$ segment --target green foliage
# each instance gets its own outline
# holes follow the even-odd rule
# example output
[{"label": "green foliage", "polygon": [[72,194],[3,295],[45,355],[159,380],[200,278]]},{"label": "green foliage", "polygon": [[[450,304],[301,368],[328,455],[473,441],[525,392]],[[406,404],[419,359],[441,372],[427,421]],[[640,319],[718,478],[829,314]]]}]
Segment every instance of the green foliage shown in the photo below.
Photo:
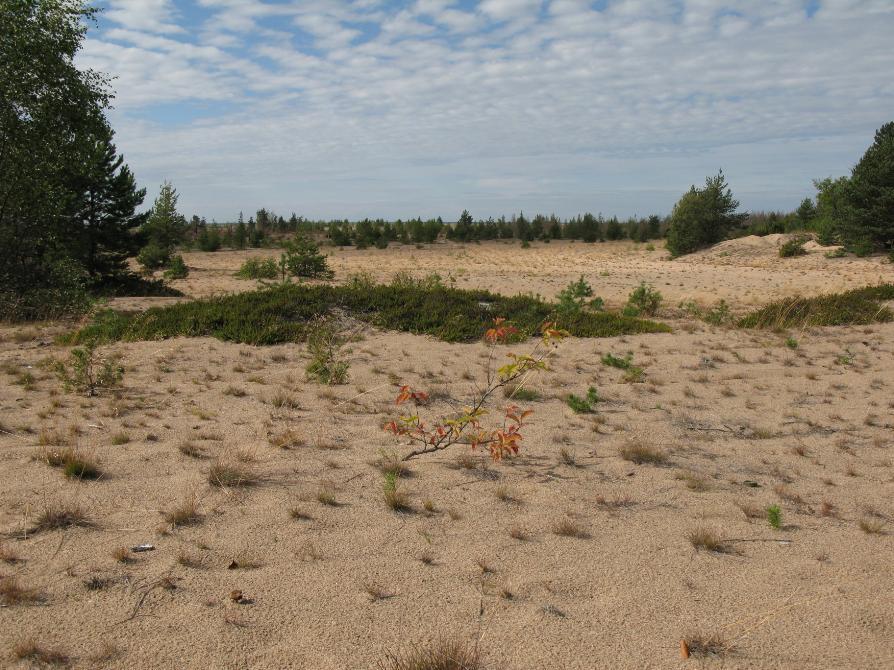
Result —
[{"label": "green foliage", "polygon": [[[424,288],[409,286],[379,285],[367,286],[293,285],[289,284],[243,293],[152,308],[138,314],[127,315],[109,311],[99,312],[92,323],[65,340],[76,344],[95,337],[103,341],[155,340],[179,336],[213,336],[223,340],[261,345],[305,340],[313,319],[330,314],[334,310],[380,328],[430,335],[445,341],[466,342],[481,338],[496,314],[504,315],[526,336],[538,333],[541,325],[552,318],[556,309],[554,305],[530,296],[506,297],[479,290],[464,290],[444,287]],[[671,332],[664,324],[601,312],[584,312],[562,320],[560,327],[579,337],[609,337],[625,334]]]},{"label": "green foliage", "polygon": [[662,295],[651,285],[641,282],[640,286],[635,289],[628,297],[628,307],[630,307],[629,315],[634,316],[642,315],[653,316],[658,313],[662,300]]},{"label": "green foliage", "polygon": [[793,297],[779,300],[749,314],[739,320],[739,327],[771,329],[778,330],[819,326],[856,325],[867,325],[873,323],[891,321],[894,316],[881,302],[894,299],[894,284],[881,284],[836,294],[830,294],[811,298]]},{"label": "green foliage", "polygon": [[171,252],[177,245],[184,241],[188,227],[186,220],[177,210],[179,195],[171,183],[165,181],[160,188],[159,194],[143,226],[142,231],[150,246],[154,246]]},{"label": "green foliage", "polygon": [[804,244],[809,238],[802,236],[796,236],[781,245],[778,253],[780,258],[786,258],[806,255],[807,253],[803,246]]},{"label": "green foliage", "polygon": [[167,268],[164,273],[164,278],[170,280],[187,278],[189,272],[188,268],[185,264],[181,255],[177,254],[171,258]]},{"label": "green foliage", "polygon": [[782,524],[781,508],[777,505],[773,505],[767,508],[767,518],[770,525],[775,529],[779,529]]},{"label": "green foliage", "polygon": [[72,260],[63,258],[52,263],[43,270],[44,276],[32,286],[27,288],[16,288],[6,285],[0,284],[0,320],[13,322],[39,320],[65,317],[85,313],[93,301],[89,289],[89,277],[84,267]]},{"label": "green foliage", "polygon": [[796,339],[790,336],[785,339],[785,346],[790,349],[794,350],[798,348],[798,343]]},{"label": "green foliage", "polygon": [[690,253],[723,240],[728,232],[742,217],[734,213],[740,203],[734,199],[721,170],[715,177],[708,177],[704,188],[698,189],[694,186],[677,202],[672,213],[667,235],[667,248],[674,257]]},{"label": "green foliage", "polygon": [[702,318],[706,322],[712,325],[719,326],[729,324],[732,320],[732,315],[729,306],[724,299],[721,299],[715,306],[705,312]]},{"label": "green foliage", "polygon": [[570,393],[566,400],[567,404],[572,411],[576,413],[591,413],[595,411],[594,406],[599,400],[598,392],[594,387],[590,387],[587,392],[586,396],[582,398]]},{"label": "green foliage", "polygon": [[96,352],[94,341],[87,341],[84,347],[73,349],[68,362],[56,361],[54,368],[56,374],[62,383],[65,390],[69,392],[73,391],[84,393],[88,396],[95,396],[99,390],[114,388],[120,386],[125,371],[116,357],[99,357]]},{"label": "green foliage", "polygon": [[576,282],[572,282],[558,294],[558,307],[561,314],[577,313],[583,309],[587,299],[593,295],[592,288],[582,275]]},{"label": "green foliage", "polygon": [[207,252],[214,252],[219,250],[222,245],[222,241],[220,233],[217,226],[203,226],[196,240],[198,248],[202,251]]},{"label": "green foliage", "polygon": [[629,369],[632,365],[632,355],[629,354],[623,358],[618,357],[610,353],[606,353],[601,357],[601,361],[604,365],[624,370]]},{"label": "green foliage", "polygon": [[242,279],[275,279],[279,276],[280,272],[279,268],[275,260],[271,258],[264,259],[255,257],[246,259],[235,276]]},{"label": "green foliage", "polygon": [[332,320],[324,319],[317,319],[307,338],[307,345],[311,360],[306,369],[308,377],[322,384],[335,385],[346,384],[348,377],[349,363],[344,359],[342,350],[348,339],[341,330]]},{"label": "green foliage", "polygon": [[894,122],[887,122],[876,131],[874,141],[853,169],[848,192],[849,214],[839,223],[844,244],[858,253],[861,251],[894,247]]},{"label": "green foliage", "polygon": [[295,277],[319,279],[330,279],[335,275],[328,267],[326,256],[320,253],[318,245],[309,237],[305,235],[299,234],[285,244],[285,250],[282,256],[282,264],[288,274]]},{"label": "green foliage", "polygon": [[879,249],[894,248],[894,121],[885,124],[876,131],[874,141],[854,167],[850,177],[830,178],[814,181],[817,191],[817,215],[813,227],[818,233],[822,244],[833,244],[839,242],[849,251],[862,256]]},{"label": "green foliage", "polygon": [[841,258],[847,255],[845,250],[842,246],[835,249],[824,254],[825,257],[830,259],[837,258]]},{"label": "green foliage", "polygon": [[25,319],[72,314],[85,307],[87,290],[125,269],[125,258],[134,252],[131,229],[141,223],[143,217],[134,213],[144,196],[115,148],[112,131],[103,113],[111,100],[106,76],[76,66],[88,25],[97,11],[81,0],[6,0],[0,6],[0,202],[0,247],[5,261],[0,266],[0,308],[6,318]]},{"label": "green foliage", "polygon": [[150,271],[156,270],[167,266],[171,260],[171,252],[170,248],[160,246],[154,243],[151,243],[141,249],[136,259],[139,264],[142,265],[145,270]]}]

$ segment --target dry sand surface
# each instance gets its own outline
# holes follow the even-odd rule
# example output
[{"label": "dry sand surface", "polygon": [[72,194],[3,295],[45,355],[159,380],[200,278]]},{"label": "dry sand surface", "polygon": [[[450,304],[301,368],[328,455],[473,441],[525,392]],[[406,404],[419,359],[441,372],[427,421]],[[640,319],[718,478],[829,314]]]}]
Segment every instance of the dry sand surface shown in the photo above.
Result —
[{"label": "dry sand surface", "polygon": [[[350,351],[350,380],[344,386],[324,387],[304,379],[305,346],[252,347],[203,338],[112,345],[126,366],[123,391],[90,398],[65,392],[40,361],[67,355],[51,338],[64,326],[0,328],[0,666],[27,667],[13,652],[26,639],[65,654],[73,667],[156,668],[372,668],[385,654],[446,637],[478,641],[486,668],[894,668],[894,324],[791,332],[798,347],[785,346],[786,334],[724,329],[676,319],[673,334],[568,340],[533,386],[538,393],[519,457],[496,464],[459,448],[411,461],[400,486],[409,496],[410,512],[388,510],[377,460],[387,450],[406,451],[406,445],[380,429],[394,412],[395,381],[434,391],[433,415],[468,396],[485,363],[485,344],[447,344],[424,337],[367,330]],[[459,285],[552,295],[582,272],[615,305],[642,279],[655,283],[672,305],[687,297],[711,304],[723,296],[738,310],[792,292],[815,293],[892,279],[894,267],[875,259],[826,259],[821,251],[790,260],[777,259],[774,239],[734,241],[681,261],[667,262],[662,251],[624,245],[550,244],[527,249],[498,244],[333,252],[337,276],[364,269],[384,278],[399,268],[454,274]],[[248,287],[230,275],[250,253],[187,254],[192,276],[177,284],[194,296]],[[68,445],[98,460],[104,475],[97,481],[73,481],[39,459],[44,445]],[[28,533],[45,510],[53,505],[81,507],[85,526]],[[251,486],[213,487],[208,472],[220,462],[236,464],[256,479]],[[623,383],[622,372],[599,362],[605,352],[631,356],[645,371],[642,383]],[[591,414],[574,414],[563,400],[593,386],[601,398]],[[714,653],[681,660],[680,640],[718,639]],[[198,515],[188,524],[173,526],[168,515],[192,500]],[[717,537],[720,552],[695,547],[691,539],[696,530]],[[664,462],[638,464],[628,459],[644,448],[656,450]],[[765,510],[781,507],[782,528],[771,528]],[[144,542],[156,548],[146,553],[116,553]],[[511,268],[520,254],[524,270]]]},{"label": "dry sand surface", "polygon": [[[669,307],[687,299],[710,306],[723,299],[742,310],[761,305],[776,298],[796,294],[810,295],[862,286],[894,277],[894,267],[883,258],[825,258],[828,249],[809,242],[807,256],[779,259],[778,248],[788,236],[772,235],[764,237],[753,236],[721,243],[712,249],[671,261],[659,241],[652,251],[647,245],[622,242],[588,244],[576,242],[533,243],[530,249],[521,249],[518,242],[490,242],[479,244],[442,243],[418,248],[413,245],[392,245],[386,250],[325,249],[338,282],[353,273],[367,272],[380,281],[388,281],[400,269],[419,275],[437,272],[448,283],[452,276],[458,288],[482,288],[505,294],[532,292],[551,298],[582,274],[610,307],[623,304],[632,288],[642,280],[652,284],[662,292]],[[190,296],[205,296],[246,290],[254,284],[232,276],[247,257],[279,257],[279,249],[183,254],[191,276],[173,284]],[[165,301],[120,300],[116,306],[124,309],[139,308]]]}]

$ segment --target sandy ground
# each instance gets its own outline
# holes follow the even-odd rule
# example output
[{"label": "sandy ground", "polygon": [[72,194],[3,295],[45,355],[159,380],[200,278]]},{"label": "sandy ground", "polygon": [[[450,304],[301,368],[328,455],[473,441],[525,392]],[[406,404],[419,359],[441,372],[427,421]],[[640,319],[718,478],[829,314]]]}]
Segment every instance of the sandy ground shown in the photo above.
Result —
[{"label": "sandy ground", "polygon": [[[387,653],[446,636],[478,641],[487,668],[894,668],[894,398],[894,324],[791,333],[798,347],[785,346],[786,335],[722,329],[674,319],[674,334],[566,341],[534,387],[540,394],[518,458],[496,464],[458,449],[414,460],[402,484],[413,511],[393,512],[383,504],[383,477],[374,464],[384,450],[406,451],[407,446],[380,429],[394,410],[395,381],[434,391],[433,415],[468,396],[486,361],[484,344],[451,345],[422,337],[368,330],[351,349],[349,384],[326,388],[306,380],[303,345],[257,348],[202,338],[113,345],[126,367],[123,391],[91,398],[65,393],[40,361],[67,353],[50,342],[61,326],[0,328],[0,586],[34,589],[33,602],[0,602],[0,666],[18,667],[13,648],[28,638],[65,654],[73,667],[164,668],[371,668]],[[499,244],[334,252],[336,272],[375,269],[380,277],[403,267],[454,273],[459,285],[551,294],[582,272],[610,300],[619,301],[642,279],[656,283],[671,303],[687,297],[730,300],[737,309],[790,291],[813,293],[889,279],[894,267],[875,260],[827,259],[820,253],[785,261],[739,241],[680,262],[628,245],[539,244],[529,251]],[[207,294],[252,285],[228,277],[248,253],[188,254],[192,275],[180,284],[191,294]],[[98,481],[73,481],[38,459],[43,444],[67,444],[98,460],[105,475]],[[47,505],[80,505],[90,520],[86,527],[26,533]],[[253,487],[210,486],[209,470],[219,460],[238,463],[260,478]],[[643,383],[623,383],[622,372],[599,362],[602,353],[630,354],[646,370]],[[718,654],[680,660],[680,640],[715,635],[723,642]],[[583,395],[591,385],[600,391],[594,414],[574,414],[564,402],[567,392]],[[172,527],[164,514],[195,498],[201,517],[191,525]],[[624,447],[660,449],[667,463],[638,465],[622,457]],[[689,537],[696,528],[714,532],[726,551],[696,550]],[[516,281],[506,263],[518,253],[530,253],[531,269]],[[114,551],[143,543],[156,549],[119,560]],[[783,527],[773,530],[764,510],[779,504]],[[571,522],[581,537],[556,535],[561,522]]]},{"label": "sandy ground", "polygon": [[[387,250],[325,248],[338,282],[357,272],[369,273],[379,281],[389,281],[398,270],[420,275],[437,272],[444,280],[461,288],[483,288],[507,295],[531,291],[552,299],[570,282],[583,275],[609,306],[622,306],[630,292],[641,280],[652,284],[663,293],[667,306],[675,306],[686,299],[709,307],[721,299],[744,310],[783,296],[838,291],[894,278],[894,267],[882,257],[860,259],[853,257],[825,258],[828,249],[809,242],[807,256],[785,259],[778,258],[778,248],[788,236],[772,235],[764,237],[753,236],[721,243],[711,249],[670,261],[661,241],[651,246],[622,241],[590,244],[574,242],[533,243],[530,249],[522,249],[518,242],[490,242],[479,244],[440,243],[419,248],[413,245],[391,245]],[[247,257],[279,258],[280,251],[273,248],[246,251],[200,252],[183,254],[191,276],[173,284],[192,297],[243,291],[255,284],[232,276]],[[126,299],[114,305],[124,309],[139,308],[165,301]]]}]

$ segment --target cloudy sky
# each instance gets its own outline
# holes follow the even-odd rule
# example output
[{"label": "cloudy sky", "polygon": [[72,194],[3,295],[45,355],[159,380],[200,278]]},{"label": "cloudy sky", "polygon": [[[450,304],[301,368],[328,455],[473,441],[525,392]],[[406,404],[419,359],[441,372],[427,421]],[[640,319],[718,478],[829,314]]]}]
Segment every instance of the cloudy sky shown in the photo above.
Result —
[{"label": "cloudy sky", "polygon": [[894,0],[102,0],[98,29],[92,29],[79,63],[115,75],[116,102],[111,114],[120,149],[152,196],[163,179],[172,180],[181,193],[181,211],[226,221],[264,206],[286,215],[293,211],[313,218],[441,216],[451,221],[466,207],[478,218],[521,210],[568,215],[589,211],[621,215],[667,213],[684,190],[721,167],[745,209],[790,209],[812,192],[812,178],[845,174],[867,147],[877,126],[894,118]]}]

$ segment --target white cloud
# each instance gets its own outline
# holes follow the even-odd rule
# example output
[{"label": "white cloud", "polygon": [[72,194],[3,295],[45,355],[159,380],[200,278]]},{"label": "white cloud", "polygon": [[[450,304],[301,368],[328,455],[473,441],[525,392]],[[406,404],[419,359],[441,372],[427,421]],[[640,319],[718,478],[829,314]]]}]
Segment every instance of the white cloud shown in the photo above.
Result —
[{"label": "white cloud", "polygon": [[[509,192],[526,211],[542,208],[568,215],[580,209],[611,211],[598,198],[617,204],[619,214],[669,208],[681,191],[721,165],[754,207],[792,205],[810,191],[810,178],[847,171],[894,108],[889,41],[894,28],[894,6],[889,2],[826,0],[810,19],[801,0],[755,3],[745,0],[686,0],[679,6],[634,0],[611,0],[599,11],[588,0],[482,0],[475,9],[451,0],[422,0],[398,5],[379,0],[199,0],[208,17],[188,25],[174,2],[110,0],[103,32],[90,38],[80,61],[118,77],[115,121],[121,147],[140,177],[149,182],[171,177],[181,188],[184,205],[214,216],[262,204],[324,216],[445,214],[473,200],[480,215],[499,214]],[[200,118],[153,115],[156,106],[203,106]],[[630,189],[648,191],[645,210]],[[139,17],[152,13],[156,20],[142,25]]]}]

